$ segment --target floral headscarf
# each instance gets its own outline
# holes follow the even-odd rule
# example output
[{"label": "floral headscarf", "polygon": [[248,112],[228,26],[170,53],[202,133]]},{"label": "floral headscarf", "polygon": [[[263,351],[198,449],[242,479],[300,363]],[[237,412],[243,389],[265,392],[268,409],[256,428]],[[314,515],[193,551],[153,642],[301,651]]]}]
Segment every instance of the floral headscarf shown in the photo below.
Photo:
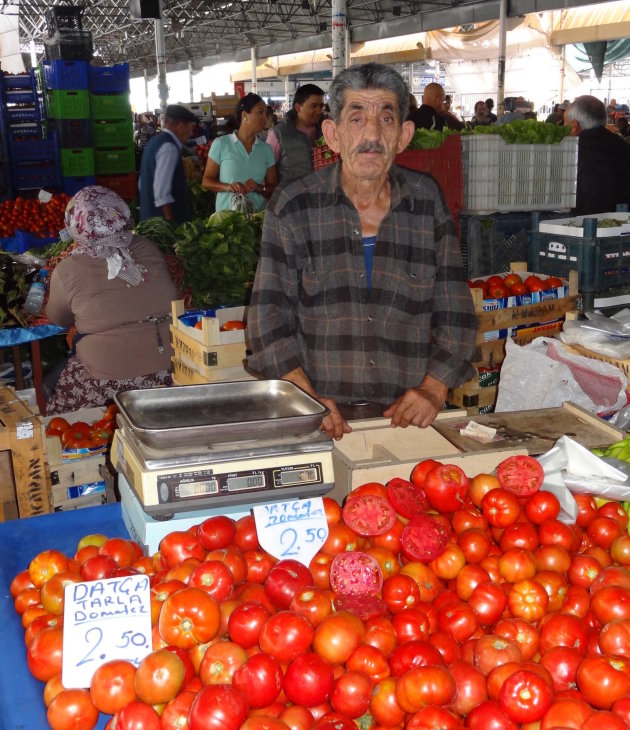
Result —
[{"label": "floral headscarf", "polygon": [[132,239],[130,210],[126,203],[117,193],[103,186],[87,186],[73,196],[66,207],[65,216],[66,229],[78,245],[72,253],[82,253],[93,257],[107,260],[109,280],[118,277],[132,286],[138,286],[143,280],[144,268],[134,260],[128,249]]}]

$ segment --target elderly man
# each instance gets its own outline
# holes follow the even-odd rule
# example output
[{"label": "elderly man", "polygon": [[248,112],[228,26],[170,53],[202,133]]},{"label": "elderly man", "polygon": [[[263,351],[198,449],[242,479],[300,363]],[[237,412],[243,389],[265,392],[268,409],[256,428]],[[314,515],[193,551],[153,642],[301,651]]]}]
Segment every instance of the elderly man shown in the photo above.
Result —
[{"label": "elderly man", "polygon": [[445,99],[445,93],[443,87],[437,83],[429,83],[424,90],[422,98],[422,105],[416,110],[409,115],[409,119],[413,122],[416,128],[434,129],[440,131],[444,128],[445,122],[442,113],[443,104]]},{"label": "elderly man", "polygon": [[266,209],[261,251],[248,317],[249,365],[267,377],[291,380],[330,408],[322,429],[337,440],[350,431],[345,415],[356,402],[373,404],[395,426],[429,426],[442,406],[448,389],[474,376],[470,362],[476,336],[476,319],[461,260],[453,222],[437,183],[431,176],[392,165],[396,154],[405,149],[415,129],[407,120],[408,90],[401,76],[393,69],[376,63],[347,68],[335,78],[330,91],[331,117],[321,125],[328,145],[342,156],[340,162],[276,190]]},{"label": "elderly man", "polygon": [[606,129],[607,117],[606,108],[602,102],[594,96],[585,95],[576,98],[565,111],[565,126],[570,126],[572,136],[578,136],[578,165],[575,215],[583,215],[615,211],[618,204],[630,204],[630,146],[618,135]]}]

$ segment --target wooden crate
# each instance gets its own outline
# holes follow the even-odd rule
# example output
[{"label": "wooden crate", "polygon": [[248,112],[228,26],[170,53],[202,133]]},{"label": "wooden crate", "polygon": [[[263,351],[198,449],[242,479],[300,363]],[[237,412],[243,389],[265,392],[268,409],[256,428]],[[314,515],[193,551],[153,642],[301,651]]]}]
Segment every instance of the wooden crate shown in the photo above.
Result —
[{"label": "wooden crate", "polygon": [[255,379],[257,377],[245,369],[244,365],[224,369],[216,368],[210,377],[204,376],[194,367],[181,360],[177,357],[171,357],[174,385],[194,385],[214,382],[235,381]]},{"label": "wooden crate", "polygon": [[[522,346],[541,336],[554,337],[562,330],[564,319],[577,318],[578,298],[578,275],[576,271],[571,271],[568,281],[568,296],[520,306],[515,306],[484,311],[484,301],[482,291],[477,288],[471,289],[478,321],[477,336],[473,358],[473,364],[476,368],[485,367],[493,367],[503,362],[505,355],[505,345],[509,332],[515,327],[522,327],[509,337],[517,344]],[[496,402],[497,388],[481,388],[476,377],[456,388],[449,390],[447,401],[455,406],[466,408],[469,414],[476,414],[491,406]],[[510,267],[510,271],[524,275],[528,274],[526,262],[513,262]],[[490,333],[498,333],[495,339],[488,339]]]},{"label": "wooden crate", "polygon": [[[469,477],[482,472],[490,472],[504,459],[511,455],[527,453],[525,449],[512,446],[506,449],[499,446],[495,450],[463,451],[442,435],[433,426],[423,429],[413,427],[392,429],[389,419],[368,419],[361,421],[355,421],[350,424],[353,430],[334,445],[333,460],[335,488],[328,494],[341,503],[350,492],[362,484],[372,481],[384,483],[395,477],[408,479],[415,464],[426,458],[434,458],[445,463],[459,465]],[[460,421],[467,416],[464,411],[441,411],[434,423]]]},{"label": "wooden crate", "polygon": [[18,398],[14,389],[6,386],[0,386],[0,521],[49,513],[52,509],[50,479],[45,461],[44,436],[44,427],[42,417],[34,413],[27,403]]},{"label": "wooden crate", "polygon": [[183,300],[174,300],[172,304],[172,327],[180,334],[199,343],[207,349],[211,346],[245,343],[245,330],[220,331],[220,327],[228,321],[235,320],[246,321],[248,307],[241,306],[216,309],[216,316],[200,316],[201,328],[187,325],[179,318],[187,313],[186,312]]}]

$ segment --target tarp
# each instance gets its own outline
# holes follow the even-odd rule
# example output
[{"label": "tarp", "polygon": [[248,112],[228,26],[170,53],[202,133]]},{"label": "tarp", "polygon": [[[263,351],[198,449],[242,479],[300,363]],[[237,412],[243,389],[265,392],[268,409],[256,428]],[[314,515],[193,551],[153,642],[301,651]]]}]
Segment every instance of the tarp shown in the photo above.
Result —
[{"label": "tarp", "polygon": [[47,338],[65,332],[65,328],[52,324],[43,324],[26,328],[14,327],[0,329],[0,348],[9,347],[24,344],[33,341]]},{"label": "tarp", "polygon": [[18,3],[11,5],[11,10],[16,14],[4,14],[0,15],[0,62],[2,70],[12,73],[25,73],[25,68],[20,50],[20,43],[18,25],[19,20],[18,15]]}]

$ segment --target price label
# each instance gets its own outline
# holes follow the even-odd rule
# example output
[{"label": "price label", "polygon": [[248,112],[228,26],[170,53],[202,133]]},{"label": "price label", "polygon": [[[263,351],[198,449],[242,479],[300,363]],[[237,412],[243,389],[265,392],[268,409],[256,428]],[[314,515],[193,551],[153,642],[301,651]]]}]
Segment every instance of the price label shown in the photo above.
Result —
[{"label": "price label", "polygon": [[64,612],[62,682],[65,688],[87,688],[97,668],[110,660],[121,659],[129,661],[137,667],[142,659],[152,651],[149,577],[144,575],[135,575],[66,585],[64,592]]},{"label": "price label", "polygon": [[41,188],[38,194],[38,198],[41,203],[47,203],[52,199],[53,195],[49,192]]},{"label": "price label", "polygon": [[200,137],[195,138],[195,143],[198,145],[206,144],[207,143],[207,139],[205,135],[198,136]]},{"label": "price label", "polygon": [[328,529],[322,497],[309,498],[311,499],[285,501],[253,506],[253,512],[260,545],[269,553],[279,559],[294,559],[308,567],[312,559],[324,543],[328,535]]}]

